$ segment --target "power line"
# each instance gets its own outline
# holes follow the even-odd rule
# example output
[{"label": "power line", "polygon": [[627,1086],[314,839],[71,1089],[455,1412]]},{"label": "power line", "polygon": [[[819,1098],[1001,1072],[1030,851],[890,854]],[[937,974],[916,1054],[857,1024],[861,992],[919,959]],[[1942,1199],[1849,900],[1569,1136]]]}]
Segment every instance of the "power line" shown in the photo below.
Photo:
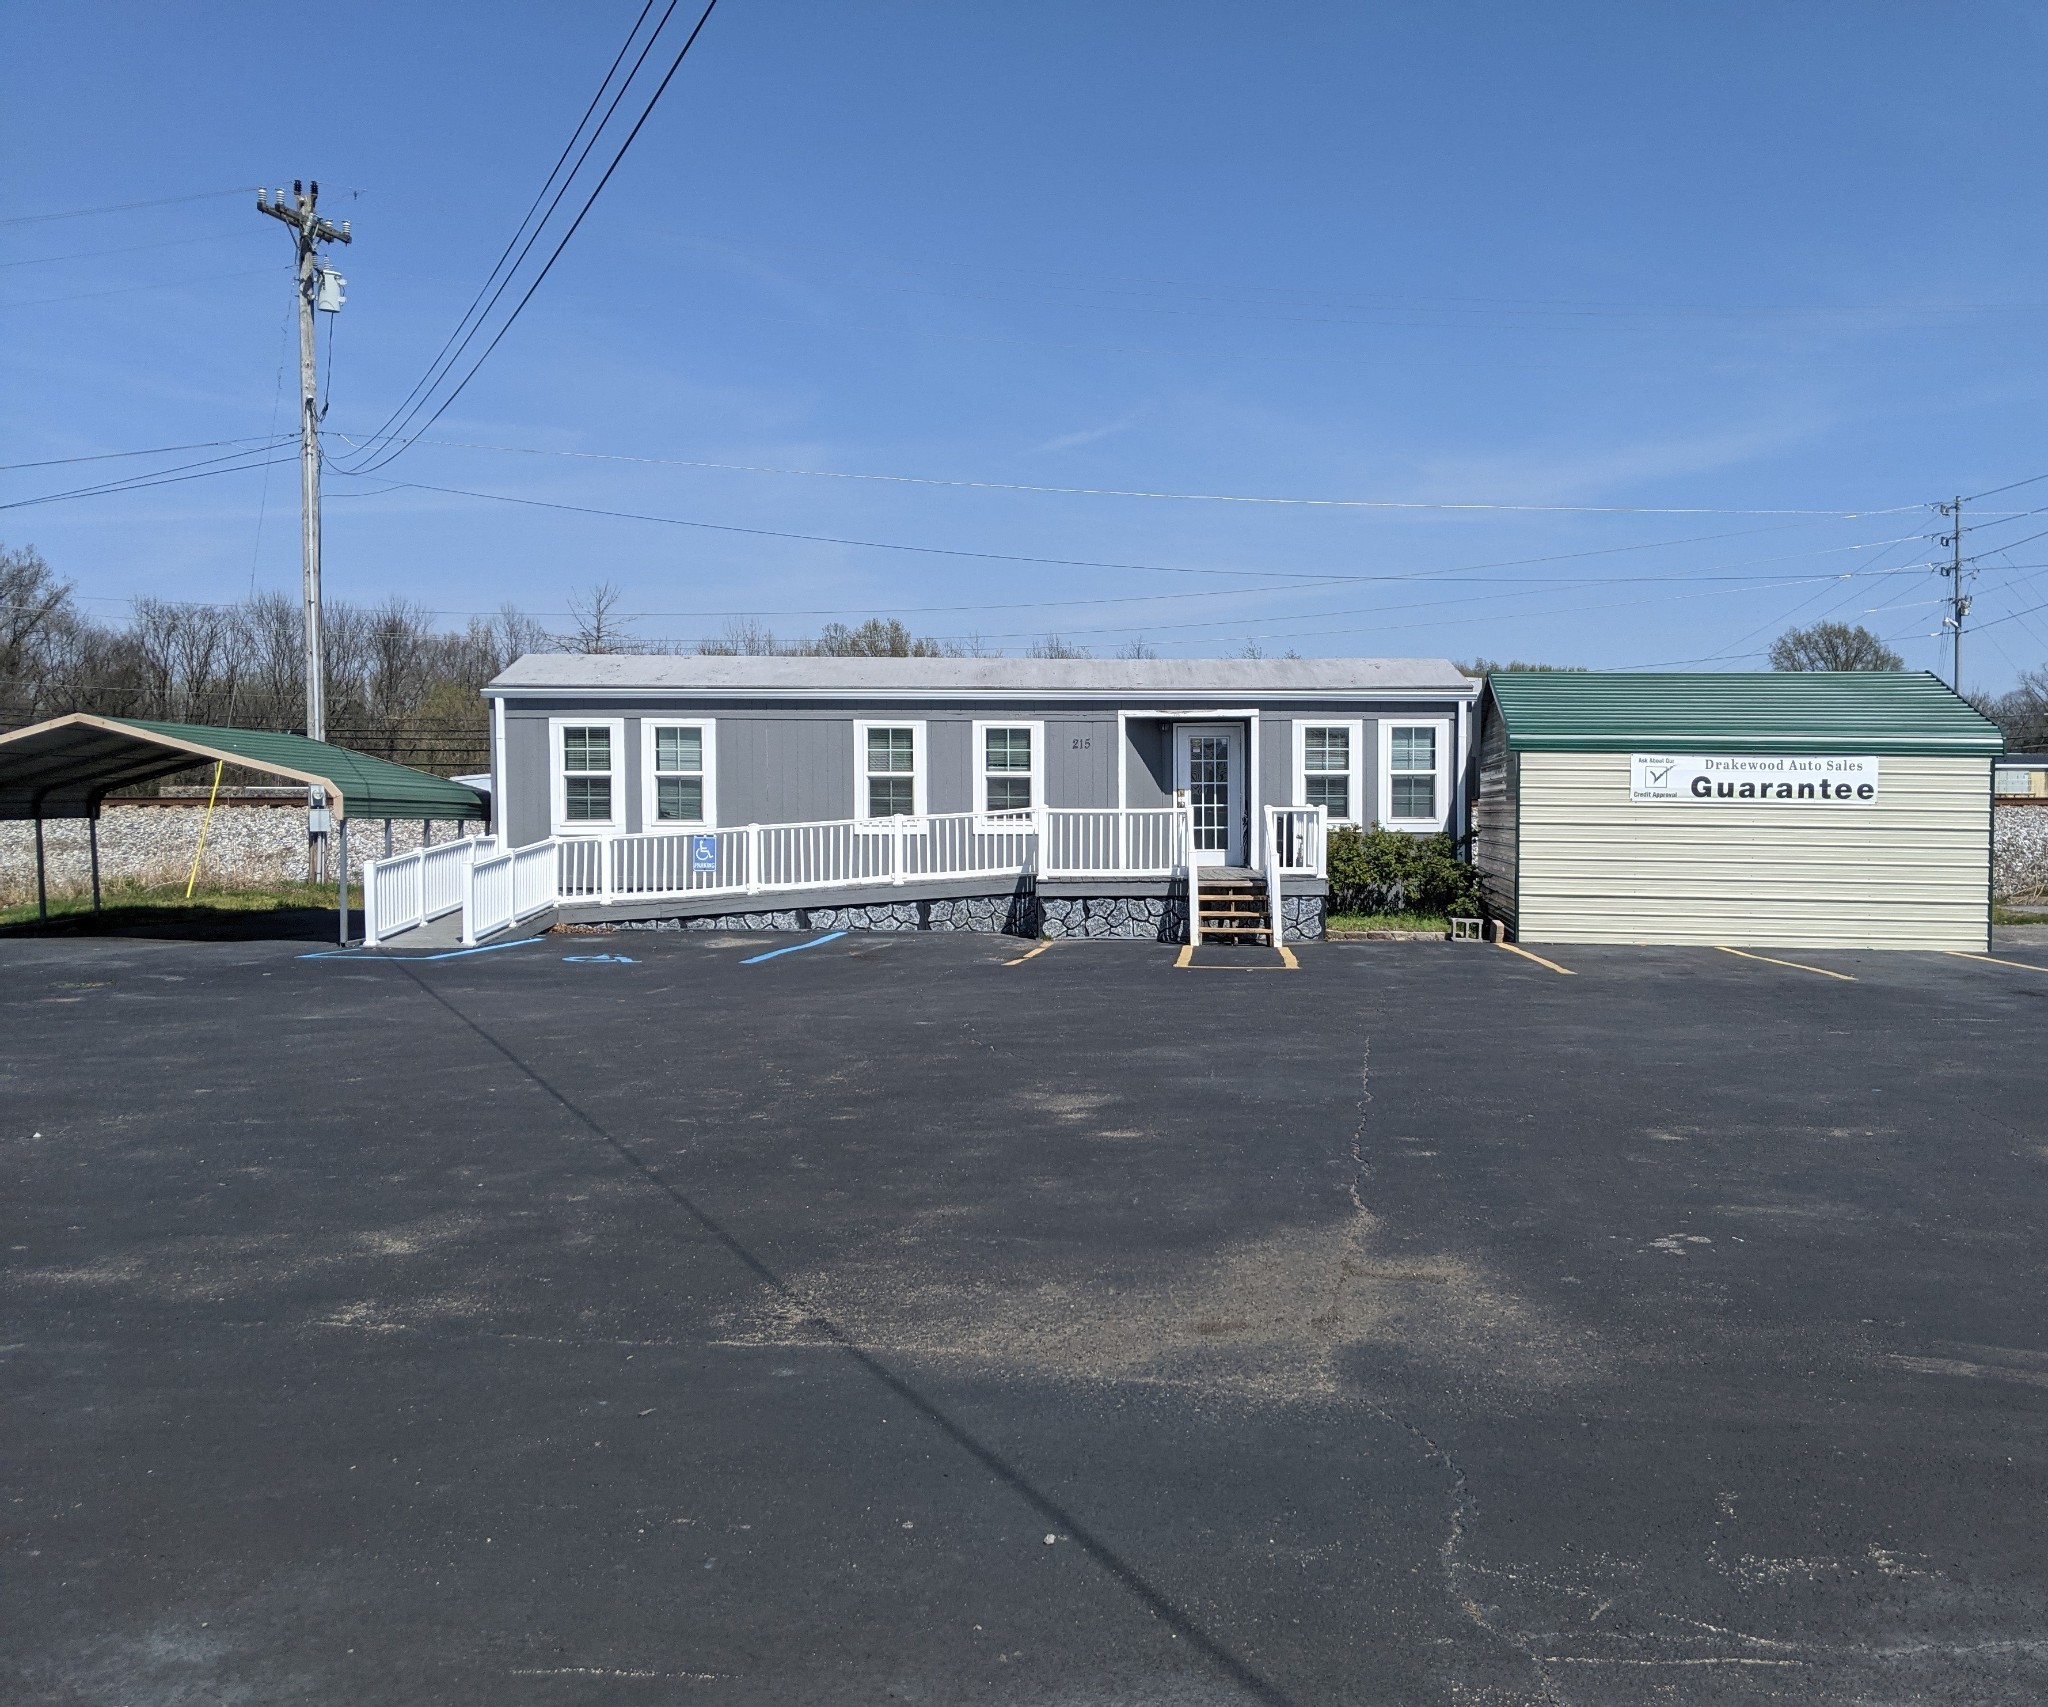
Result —
[{"label": "power line", "polygon": [[185,204],[247,194],[251,186],[241,186],[236,188],[174,197],[31,215],[22,215],[0,218],[0,227],[7,227],[134,211],[144,209]]},{"label": "power line", "polygon": [[[290,441],[287,437],[256,449],[236,452],[226,457],[212,458],[126,479],[36,496],[0,504],[0,512],[87,497],[103,496],[255,469],[269,465],[264,461],[236,460],[256,456]],[[273,458],[269,461],[284,461],[290,458]]]},{"label": "power line", "polygon": [[258,444],[266,441],[252,438],[232,438],[108,453],[94,453],[80,456],[0,465],[0,473],[27,469],[71,465],[90,462],[174,453],[199,448],[216,448],[220,446]]},{"label": "power line", "polygon": [[0,303],[0,310],[10,310],[33,306],[90,300],[143,291],[160,291],[177,286],[272,274],[274,267],[237,269],[195,276],[180,280],[157,278],[133,285],[33,299],[22,299]]},{"label": "power line", "polygon": [[[368,473],[387,465],[401,454],[445,412],[462,393],[514,324],[559,259],[620,165],[703,30],[718,1],[708,0],[702,12],[662,78],[610,162],[548,258],[497,331],[460,380],[414,433],[372,461],[359,464],[353,472]],[[423,398],[399,424],[400,431],[416,416],[425,403]],[[671,0],[671,5],[648,43],[650,49],[677,1]],[[618,94],[621,99],[631,80],[630,75]],[[499,292],[510,284],[509,276]],[[635,75],[639,65],[636,61]]]},{"label": "power line", "polygon": [[1275,506],[1402,511],[1492,511],[1526,513],[1652,515],[1713,515],[1854,520],[1908,512],[1923,506],[1911,504],[1857,510],[1683,506],[1546,505],[1500,501],[1444,501],[1330,498],[1111,488],[1089,488],[927,476],[735,464],[693,459],[416,439],[412,442],[489,452],[851,481],[1043,494]]},{"label": "power line", "polygon": [[[1083,559],[924,545],[725,524],[416,482],[392,482],[376,491],[352,495],[370,498],[401,490],[430,492],[521,506],[740,535],[985,561],[1124,571],[1294,579],[1301,571],[1267,571]],[[1506,561],[1474,567],[1514,567],[1702,543],[1779,531],[1802,524],[1782,523],[1777,526],[1667,541],[1654,541]],[[1898,542],[1883,540],[1815,549],[1814,554],[1837,550],[1869,549]],[[1331,580],[1367,581],[1410,577],[1330,575]],[[1455,571],[1420,571],[1412,578],[1426,578]]]},{"label": "power line", "polygon": [[1975,502],[1980,499],[2034,484],[2048,479],[2048,473],[2043,473],[1965,497],[1960,502]]},{"label": "power line", "polygon": [[[420,394],[423,388],[427,387],[442,373],[444,360],[451,361],[461,353],[456,340],[463,337],[463,348],[468,340],[462,336],[480,309],[485,313],[497,301],[497,295],[492,295],[489,303],[485,303],[485,296],[513,256],[514,249],[532,221],[535,213],[560,174],[564,165],[618,71],[652,8],[654,0],[644,0],[643,7],[625,41],[621,46],[606,74],[557,158],[549,173],[491,269],[436,355],[429,363],[421,377],[371,437],[373,443],[381,438],[387,430]],[[528,238],[526,247],[519,250],[518,259],[522,259],[539,235],[537,228],[532,237]],[[650,36],[642,55],[652,47],[654,37]],[[622,85],[614,102],[623,97],[626,88]],[[590,145],[594,145],[597,137],[593,134]],[[548,212],[552,214],[554,204],[550,204]],[[561,188],[564,192],[567,188],[566,181]],[[668,20],[665,12],[662,24]],[[558,191],[556,202],[561,198]],[[654,34],[659,35],[659,26]],[[511,263],[516,267],[517,259]],[[504,287],[500,285],[499,295]],[[544,225],[546,216],[541,220]]]},{"label": "power line", "polygon": [[73,260],[142,252],[154,252],[164,249],[223,241],[241,236],[239,230],[143,244],[129,245],[50,256],[24,258],[0,262],[0,270],[34,265],[54,264]]}]

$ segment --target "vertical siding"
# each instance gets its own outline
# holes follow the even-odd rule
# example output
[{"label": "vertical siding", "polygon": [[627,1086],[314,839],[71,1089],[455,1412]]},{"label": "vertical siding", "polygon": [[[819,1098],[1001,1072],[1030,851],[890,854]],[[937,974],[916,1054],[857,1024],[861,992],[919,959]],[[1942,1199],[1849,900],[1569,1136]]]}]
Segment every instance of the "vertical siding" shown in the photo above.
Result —
[{"label": "vertical siding", "polygon": [[1474,840],[1471,860],[1481,877],[1483,894],[1490,913],[1512,925],[1516,924],[1517,798],[1515,761],[1508,748],[1505,724],[1489,707],[1478,747],[1477,792],[1473,807]]},{"label": "vertical siding", "polygon": [[1118,725],[1114,711],[1085,710],[1041,712],[1031,715],[1044,720],[1047,748],[1045,770],[1046,804],[1057,807],[1082,808],[1114,807],[1117,803]]},{"label": "vertical siding", "polygon": [[1884,756],[1878,800],[1866,806],[1733,806],[1630,802],[1628,753],[1531,753],[1520,755],[1520,939],[1531,942],[1644,942],[1765,946],[1983,950],[1988,943],[1991,810],[1986,768],[1980,759]]},{"label": "vertical siding", "polygon": [[1257,726],[1260,751],[1256,756],[1257,796],[1259,807],[1297,805],[1294,770],[1295,718],[1291,715],[1262,715]]},{"label": "vertical siding", "polygon": [[[625,828],[642,829],[642,729],[648,719],[685,718],[715,724],[717,820],[722,826],[845,819],[855,814],[855,720],[921,722],[926,726],[925,772],[928,810],[953,813],[972,809],[978,772],[971,728],[976,721],[1043,723],[1045,801],[1061,807],[1114,807],[1121,768],[1127,804],[1140,808],[1171,804],[1173,780],[1172,717],[1129,719],[1121,743],[1115,704],[1055,707],[1021,701],[1003,703],[699,701],[651,696],[617,700],[505,702],[504,829],[515,846],[542,840],[551,832],[550,717],[622,719],[624,727],[619,779]],[[1386,708],[1335,701],[1312,707],[1288,706],[1260,714],[1258,748],[1248,754],[1261,804],[1295,804],[1294,723],[1300,719],[1363,719],[1364,814],[1377,809],[1378,719]],[[1436,717],[1455,712],[1449,702],[1416,706],[1414,715]]]},{"label": "vertical siding", "polygon": [[503,773],[506,799],[495,804],[500,814],[499,828],[508,846],[522,846],[546,840],[551,833],[551,763],[548,712],[508,705],[504,722],[505,747]]},{"label": "vertical siding", "polygon": [[[1169,724],[1165,720],[1132,718],[1125,724],[1128,749],[1124,756],[1126,803],[1132,809],[1161,807],[1172,804],[1173,770]],[[1109,804],[1116,803],[1113,791]]]}]

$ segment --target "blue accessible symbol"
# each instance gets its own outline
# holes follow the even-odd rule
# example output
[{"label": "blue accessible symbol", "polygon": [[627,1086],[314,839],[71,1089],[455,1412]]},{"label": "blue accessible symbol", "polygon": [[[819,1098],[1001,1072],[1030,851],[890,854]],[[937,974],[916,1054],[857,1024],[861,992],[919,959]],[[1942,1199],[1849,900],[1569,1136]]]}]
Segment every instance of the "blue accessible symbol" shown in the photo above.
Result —
[{"label": "blue accessible symbol", "polygon": [[693,874],[715,874],[717,870],[717,847],[716,836],[709,834],[696,834],[691,837],[691,870]]}]

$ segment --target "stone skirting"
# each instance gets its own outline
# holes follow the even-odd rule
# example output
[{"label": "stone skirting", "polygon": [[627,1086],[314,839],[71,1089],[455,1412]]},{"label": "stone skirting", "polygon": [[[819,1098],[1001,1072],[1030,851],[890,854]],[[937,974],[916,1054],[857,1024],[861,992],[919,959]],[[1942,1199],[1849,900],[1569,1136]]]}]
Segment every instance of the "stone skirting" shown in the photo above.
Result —
[{"label": "stone skirting", "polygon": [[[896,901],[843,906],[749,910],[690,917],[626,919],[580,918],[566,927],[576,933],[626,931],[710,931],[750,933],[787,931],[976,932],[1024,937],[1121,939],[1179,943],[1186,939],[1186,900],[1184,896],[1039,896],[1025,891],[993,895]],[[1283,925],[1289,941],[1320,940],[1324,934],[1325,901],[1320,896],[1284,896]]]}]

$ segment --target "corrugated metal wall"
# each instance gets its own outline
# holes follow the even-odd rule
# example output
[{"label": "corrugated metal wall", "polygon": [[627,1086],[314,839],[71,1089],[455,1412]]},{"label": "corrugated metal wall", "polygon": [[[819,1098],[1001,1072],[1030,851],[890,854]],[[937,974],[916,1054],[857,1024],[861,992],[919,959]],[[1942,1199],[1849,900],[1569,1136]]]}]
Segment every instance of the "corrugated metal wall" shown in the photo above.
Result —
[{"label": "corrugated metal wall", "polygon": [[1985,950],[1988,941],[1991,808],[1987,761],[1886,755],[1876,803],[1839,809],[1810,802],[1757,806],[1630,801],[1630,754],[1603,752],[1520,754],[1520,940],[1528,942],[1638,942],[1764,946]]}]

